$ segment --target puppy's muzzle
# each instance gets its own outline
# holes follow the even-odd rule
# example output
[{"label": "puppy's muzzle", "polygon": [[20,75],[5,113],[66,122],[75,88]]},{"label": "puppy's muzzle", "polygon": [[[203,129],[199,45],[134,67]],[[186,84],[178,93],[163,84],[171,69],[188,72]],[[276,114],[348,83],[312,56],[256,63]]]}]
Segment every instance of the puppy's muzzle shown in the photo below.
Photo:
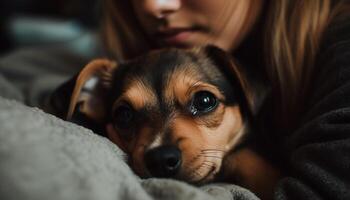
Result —
[{"label": "puppy's muzzle", "polygon": [[145,158],[146,166],[149,172],[152,176],[157,177],[169,178],[174,176],[179,172],[181,165],[182,161],[181,156],[181,152],[177,147],[169,145],[165,146],[161,146],[154,149],[152,149],[147,152],[146,151]]}]

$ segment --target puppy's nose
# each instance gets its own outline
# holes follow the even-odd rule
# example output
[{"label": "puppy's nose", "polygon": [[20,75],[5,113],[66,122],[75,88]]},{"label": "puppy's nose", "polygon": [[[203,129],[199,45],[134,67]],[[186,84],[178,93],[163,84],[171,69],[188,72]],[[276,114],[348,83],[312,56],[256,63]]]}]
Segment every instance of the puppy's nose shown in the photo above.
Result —
[{"label": "puppy's nose", "polygon": [[176,175],[180,168],[181,164],[181,153],[179,149],[177,147],[168,145],[169,146],[163,146],[150,150],[145,154],[145,158],[146,166],[151,175],[157,177],[165,177],[163,178],[170,177]]}]

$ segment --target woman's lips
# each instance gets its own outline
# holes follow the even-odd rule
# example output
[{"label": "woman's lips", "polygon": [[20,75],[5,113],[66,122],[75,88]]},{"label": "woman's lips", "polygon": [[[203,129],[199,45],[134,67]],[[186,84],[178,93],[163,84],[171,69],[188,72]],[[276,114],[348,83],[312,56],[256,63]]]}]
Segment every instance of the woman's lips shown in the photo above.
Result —
[{"label": "woman's lips", "polygon": [[181,29],[176,28],[178,29],[167,29],[159,31],[155,34],[155,39],[159,41],[168,45],[183,46],[187,44],[190,37],[194,34],[196,30],[194,29],[188,29],[190,28],[185,29],[181,28]]}]

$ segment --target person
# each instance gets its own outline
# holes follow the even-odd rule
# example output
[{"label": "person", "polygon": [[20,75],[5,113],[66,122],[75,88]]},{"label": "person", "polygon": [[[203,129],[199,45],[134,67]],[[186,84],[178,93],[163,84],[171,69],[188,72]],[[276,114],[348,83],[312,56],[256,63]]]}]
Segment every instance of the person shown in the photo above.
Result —
[{"label": "person", "polygon": [[350,176],[349,172],[350,158],[350,81],[350,2],[343,0],[278,0],[274,1],[254,0],[143,0],[120,1],[104,0],[103,37],[111,55],[120,60],[131,59],[150,50],[165,47],[187,48],[209,44],[213,44],[227,51],[252,73],[252,77],[267,87],[269,91],[259,112],[258,119],[262,129],[261,142],[274,154],[273,159],[283,172],[283,176],[274,187],[274,199],[350,199]]}]

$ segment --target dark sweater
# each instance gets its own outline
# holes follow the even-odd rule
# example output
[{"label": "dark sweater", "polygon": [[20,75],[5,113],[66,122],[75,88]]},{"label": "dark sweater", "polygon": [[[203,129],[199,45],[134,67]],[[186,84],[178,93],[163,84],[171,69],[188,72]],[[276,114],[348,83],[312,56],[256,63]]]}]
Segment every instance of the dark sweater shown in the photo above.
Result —
[{"label": "dark sweater", "polygon": [[307,100],[307,110],[300,116],[301,122],[296,129],[288,136],[282,138],[282,147],[283,155],[288,166],[288,170],[285,177],[279,183],[275,191],[275,199],[330,199],[334,200],[339,199],[350,199],[350,18],[347,18],[331,25],[327,30],[318,55],[316,61],[316,67],[314,80],[312,89]]}]

